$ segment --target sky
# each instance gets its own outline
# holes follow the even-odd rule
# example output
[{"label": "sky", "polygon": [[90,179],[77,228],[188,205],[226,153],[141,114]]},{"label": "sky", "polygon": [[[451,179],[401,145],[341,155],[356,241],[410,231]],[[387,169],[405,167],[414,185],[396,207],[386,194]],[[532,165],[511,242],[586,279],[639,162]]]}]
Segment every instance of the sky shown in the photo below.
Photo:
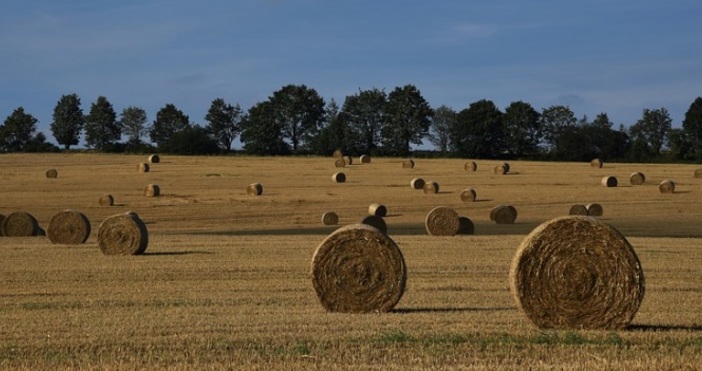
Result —
[{"label": "sky", "polygon": [[246,110],[288,84],[302,84],[317,91],[328,103],[332,98],[341,106],[346,97],[374,87],[388,92],[412,83],[433,108],[445,105],[459,112],[477,100],[490,99],[503,111],[511,102],[524,101],[539,111],[554,105],[568,105],[578,118],[606,113],[616,127],[633,125],[646,109],[667,108],[675,127],[680,127],[686,111],[702,91],[702,0],[530,0],[416,0],[111,0],[4,0],[0,14],[0,120],[4,119],[20,106],[39,120],[38,129],[55,143],[50,127],[54,107],[63,94],[78,94],[85,114],[100,95],[108,98],[118,114],[129,105],[144,108],[151,123],[159,109],[171,102],[195,123],[205,126],[205,115],[214,99],[221,98]]}]

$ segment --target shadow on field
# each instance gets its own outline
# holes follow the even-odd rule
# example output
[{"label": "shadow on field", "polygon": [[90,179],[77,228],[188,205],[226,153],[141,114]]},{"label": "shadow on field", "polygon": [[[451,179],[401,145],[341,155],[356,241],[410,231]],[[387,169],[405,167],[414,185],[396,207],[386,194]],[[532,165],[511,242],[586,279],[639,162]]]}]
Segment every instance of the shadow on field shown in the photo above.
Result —
[{"label": "shadow on field", "polygon": [[679,325],[648,325],[642,324],[640,325],[629,325],[626,329],[630,331],[651,332],[657,332],[680,331],[691,331],[698,332],[702,331],[702,326],[696,325],[691,326]]},{"label": "shadow on field", "polygon": [[517,309],[513,307],[499,307],[477,308],[466,307],[462,308],[439,308],[421,307],[416,308],[404,308],[396,309],[392,310],[392,313],[447,313],[470,312],[481,312],[504,311],[510,311]]}]

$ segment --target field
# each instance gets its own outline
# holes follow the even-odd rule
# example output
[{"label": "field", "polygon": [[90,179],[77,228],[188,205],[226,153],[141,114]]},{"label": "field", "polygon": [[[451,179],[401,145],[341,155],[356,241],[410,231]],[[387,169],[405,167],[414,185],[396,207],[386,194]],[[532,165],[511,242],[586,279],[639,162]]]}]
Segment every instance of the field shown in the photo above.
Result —
[{"label": "field", "polygon": [[[335,168],[332,157],[191,157],[165,156],[145,174],[136,169],[148,156],[72,153],[31,155],[0,154],[0,214],[27,210],[46,228],[52,216],[65,209],[79,210],[89,218],[93,232],[85,245],[54,245],[45,237],[0,237],[0,369],[541,369],[698,369],[702,363],[702,179],[693,178],[696,165],[609,164],[598,170],[583,163],[510,162],[510,175],[494,175],[492,168],[501,162],[477,160],[477,172],[465,172],[462,159],[417,160],[415,169],[403,169],[399,158],[373,158],[371,163]],[[560,331],[536,329],[517,308],[509,288],[508,271],[516,247],[533,228],[552,218],[567,214],[572,204],[601,203],[605,213],[600,219],[618,228],[636,249],[645,273],[646,295],[630,328],[618,331]],[[393,312],[380,314],[337,314],[325,312],[312,289],[309,266],[316,247],[337,226],[324,226],[320,219],[325,210],[337,212],[342,226],[360,221],[374,201],[387,206],[388,234],[399,244],[407,265],[407,290]],[[104,256],[97,247],[97,228],[107,216],[132,210],[145,221],[149,234],[149,247],[142,256]],[[425,214],[438,205],[451,206],[475,223],[475,236],[429,237],[424,227]],[[490,210],[497,204],[513,204],[519,212],[515,225],[499,225],[489,220]],[[441,192],[430,196],[409,187],[414,177],[438,181]],[[675,194],[660,194],[657,186],[663,178],[676,180]],[[467,186],[477,189],[477,202],[461,202],[459,195]],[[149,182],[160,185],[162,196],[146,198],[142,191]],[[646,184],[630,186],[629,175],[636,170],[646,174]],[[264,194],[258,197],[245,194],[248,183],[261,182]],[[608,189],[599,183],[604,175],[617,176],[620,186]],[[115,206],[99,206],[98,199],[107,192],[115,197]],[[330,176],[340,170],[348,176],[345,183],[334,183]],[[45,172],[52,167],[58,171],[57,179],[46,179]]]}]

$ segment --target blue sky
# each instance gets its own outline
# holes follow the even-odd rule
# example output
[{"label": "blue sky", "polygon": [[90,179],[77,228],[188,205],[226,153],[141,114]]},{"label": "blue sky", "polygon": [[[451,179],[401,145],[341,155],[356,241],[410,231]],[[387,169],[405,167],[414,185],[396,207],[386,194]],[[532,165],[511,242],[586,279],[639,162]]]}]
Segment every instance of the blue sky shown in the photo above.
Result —
[{"label": "blue sky", "polygon": [[518,100],[530,103],[538,110],[557,104],[568,105],[578,117],[607,113],[612,122],[628,126],[641,117],[644,108],[667,108],[677,128],[690,105],[702,92],[702,3],[698,0],[598,0],[576,1],[548,0],[431,1],[395,0],[277,0],[203,1],[178,0],[65,1],[4,0],[0,17],[0,119],[4,120],[19,105],[40,120],[38,128],[54,141],[49,129],[55,104],[63,94],[78,93],[85,113],[100,94],[108,98],[118,113],[127,106],[144,107],[151,122],[166,103],[173,103],[195,122],[204,125],[204,116],[212,100],[219,97],[247,109],[287,84],[304,84],[316,90],[327,102],[333,98],[341,105],[346,96],[377,87],[388,92],[399,86],[414,84],[433,108],[444,104],[458,111],[480,99],[490,99],[501,109]]}]

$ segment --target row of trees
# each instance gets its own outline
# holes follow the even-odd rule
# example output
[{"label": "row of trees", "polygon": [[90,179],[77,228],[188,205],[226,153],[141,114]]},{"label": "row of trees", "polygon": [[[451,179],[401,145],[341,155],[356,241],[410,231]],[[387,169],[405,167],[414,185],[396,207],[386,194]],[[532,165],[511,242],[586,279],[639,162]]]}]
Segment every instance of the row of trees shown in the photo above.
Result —
[{"label": "row of trees", "polygon": [[[414,85],[399,86],[389,93],[374,87],[346,97],[341,108],[334,99],[327,103],[315,90],[304,85],[287,85],[276,91],[265,101],[257,103],[244,112],[239,104],[232,105],[221,98],[214,99],[205,117],[206,126],[199,126],[173,104],[167,104],[157,112],[155,119],[149,124],[145,109],[133,106],[124,108],[118,116],[111,103],[103,96],[98,97],[87,114],[83,113],[80,98],[75,94],[65,95],[56,103],[50,128],[57,143],[67,149],[78,144],[83,135],[86,147],[100,151],[156,151],[185,154],[211,154],[231,151],[232,144],[238,136],[246,153],[261,155],[313,154],[328,155],[336,149],[352,154],[373,154],[408,156],[412,154],[412,145],[421,145],[424,139],[430,140],[440,155],[473,158],[523,158],[586,161],[594,157],[642,162],[647,161],[702,161],[702,98],[696,98],[690,106],[680,129],[674,129],[666,108],[644,109],[641,118],[627,128],[620,124],[617,130],[604,112],[591,121],[585,116],[578,119],[568,106],[552,106],[538,111],[524,101],[513,102],[502,111],[491,100],[480,100],[459,111],[443,105],[433,109]],[[0,152],[59,150],[47,141],[44,134],[36,131],[37,120],[20,106],[0,125]]]}]

